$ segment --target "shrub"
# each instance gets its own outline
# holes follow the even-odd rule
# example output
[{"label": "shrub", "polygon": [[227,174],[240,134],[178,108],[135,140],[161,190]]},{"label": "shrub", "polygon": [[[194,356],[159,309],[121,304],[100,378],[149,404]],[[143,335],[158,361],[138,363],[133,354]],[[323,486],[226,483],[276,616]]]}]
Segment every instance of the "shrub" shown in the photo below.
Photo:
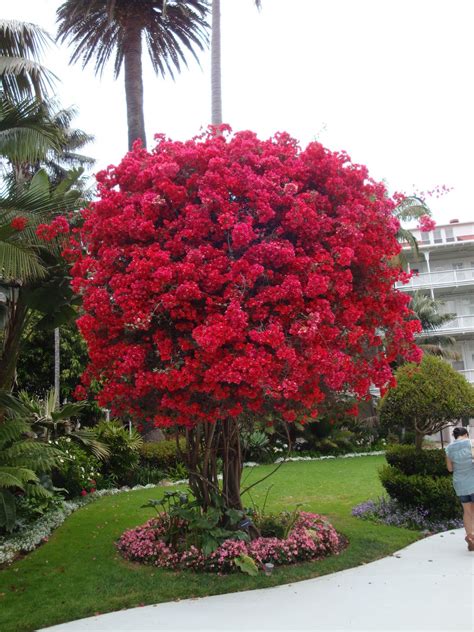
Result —
[{"label": "shrub", "polygon": [[110,451],[110,455],[102,465],[102,471],[107,480],[114,485],[128,485],[134,482],[134,471],[139,462],[139,451],[142,444],[142,439],[138,432],[134,429],[130,431],[122,426],[120,422],[113,420],[111,421],[103,421],[98,424],[95,429],[95,433],[98,439],[108,447]]},{"label": "shrub", "polygon": [[390,466],[385,466],[380,472],[380,479],[389,496],[399,502],[402,507],[425,508],[432,519],[451,519],[459,517],[461,513],[461,506],[453,488],[451,480],[446,476],[435,476],[424,474],[417,474],[407,475],[397,468]]},{"label": "shrub", "polygon": [[[170,470],[177,467],[178,463],[183,464],[178,452],[175,439],[169,439],[158,442],[148,442],[142,444],[139,451],[140,459],[142,465],[148,465],[157,469],[164,471]],[[185,449],[185,440],[180,438],[179,443],[181,451]]]},{"label": "shrub", "polygon": [[62,451],[64,456],[59,466],[53,471],[52,478],[54,485],[58,488],[64,489],[68,498],[73,498],[85,493],[89,493],[94,490],[101,487],[103,483],[103,478],[101,472],[101,464],[96,457],[86,451],[68,437],[61,437],[52,443]]},{"label": "shrub", "polygon": [[397,445],[387,448],[386,457],[388,464],[399,470],[406,475],[411,475],[418,474],[436,476],[450,476],[446,466],[445,455],[444,451],[439,449],[417,450],[414,445]]},{"label": "shrub", "polygon": [[243,432],[241,436],[241,442],[245,460],[260,463],[270,461],[272,456],[270,449],[270,443],[268,435],[263,430],[255,430],[251,432]]},{"label": "shrub", "polygon": [[460,419],[474,415],[474,387],[446,361],[433,356],[425,355],[420,365],[409,363],[402,366],[396,372],[397,386],[389,390],[382,399],[379,406],[381,423],[387,428],[404,427],[416,433],[416,445],[421,450],[423,436],[434,434]]}]

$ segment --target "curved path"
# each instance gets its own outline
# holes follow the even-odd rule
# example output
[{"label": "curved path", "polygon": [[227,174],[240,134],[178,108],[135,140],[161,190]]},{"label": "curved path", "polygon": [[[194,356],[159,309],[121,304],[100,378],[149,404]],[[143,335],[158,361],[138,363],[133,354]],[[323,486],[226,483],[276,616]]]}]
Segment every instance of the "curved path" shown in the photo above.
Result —
[{"label": "curved path", "polygon": [[472,632],[474,628],[474,552],[467,552],[462,529],[435,535],[417,542],[389,557],[362,566],[317,578],[277,587],[148,606],[106,614],[52,627],[46,629],[54,632],[113,631],[230,631],[298,631],[302,630],[323,631],[461,631]]}]

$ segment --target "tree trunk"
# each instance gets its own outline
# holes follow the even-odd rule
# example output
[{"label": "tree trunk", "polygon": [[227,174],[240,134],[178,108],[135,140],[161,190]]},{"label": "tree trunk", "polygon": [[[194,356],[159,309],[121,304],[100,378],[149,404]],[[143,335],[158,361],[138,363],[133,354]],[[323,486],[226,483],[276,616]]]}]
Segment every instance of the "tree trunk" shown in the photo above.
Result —
[{"label": "tree trunk", "polygon": [[220,10],[220,0],[212,0],[212,22],[211,45],[211,121],[212,125],[222,125],[222,101],[221,78],[221,45]]},{"label": "tree trunk", "polygon": [[[242,503],[240,495],[240,488],[242,469],[242,458],[238,420],[233,419],[219,421],[214,424],[199,424],[186,432],[186,452],[184,456],[188,472],[191,491],[204,511],[219,503],[218,496],[227,508],[242,509]],[[217,460],[222,458],[223,481],[220,487],[218,478]]]},{"label": "tree trunk", "polygon": [[56,398],[56,409],[59,410],[60,406],[60,332],[59,328],[55,328],[54,333],[54,387]]},{"label": "tree trunk", "polygon": [[417,450],[422,450],[423,440],[425,435],[418,430],[416,430],[415,433],[415,445]]},{"label": "tree trunk", "polygon": [[13,290],[18,293],[16,298],[12,297],[9,308],[4,335],[4,339],[0,359],[0,390],[10,391],[14,383],[16,366],[19,352],[22,334],[28,310],[21,300],[21,290]]},{"label": "tree trunk", "polygon": [[142,51],[141,40],[142,37],[140,24],[132,19],[126,25],[126,35],[124,39],[124,63],[125,87],[127,110],[128,138],[128,149],[132,150],[133,142],[137,139],[141,139],[144,147],[146,147],[146,142],[143,105]]}]

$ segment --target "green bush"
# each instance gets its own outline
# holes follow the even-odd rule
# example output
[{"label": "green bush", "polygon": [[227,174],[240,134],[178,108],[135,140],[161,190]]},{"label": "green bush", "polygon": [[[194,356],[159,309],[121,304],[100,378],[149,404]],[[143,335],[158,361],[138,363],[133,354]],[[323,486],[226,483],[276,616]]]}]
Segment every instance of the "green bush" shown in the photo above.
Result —
[{"label": "green bush", "polygon": [[134,468],[134,474],[133,472],[134,482],[133,480],[134,485],[140,485],[157,484],[167,477],[164,472],[156,468],[149,464],[140,464]]},{"label": "green bush", "polygon": [[139,451],[142,444],[142,439],[138,432],[133,428],[131,432],[127,429],[123,428],[122,424],[113,420],[111,421],[103,421],[98,424],[95,429],[95,433],[98,440],[104,443],[110,449],[110,456],[102,464],[102,471],[109,483],[115,486],[128,485],[132,485],[135,483],[134,476],[134,471],[139,462]]},{"label": "green bush", "polygon": [[414,445],[392,445],[387,448],[386,453],[386,459],[388,464],[400,470],[403,474],[410,475],[418,474],[436,476],[442,476],[446,477],[450,475],[447,469],[444,450],[439,449],[417,450]]},{"label": "green bush", "polygon": [[[159,470],[166,471],[176,468],[176,466],[183,461],[179,456],[175,439],[170,439],[157,442],[151,442],[143,443],[140,448],[140,461],[142,465],[148,465]],[[185,447],[185,439],[179,439],[180,448],[184,453]]]},{"label": "green bush", "polygon": [[396,500],[404,507],[427,509],[430,513],[430,518],[437,519],[447,519],[458,518],[462,515],[461,506],[453,488],[451,479],[446,476],[435,476],[424,474],[416,474],[408,475],[391,465],[383,467],[379,474],[382,484],[391,498]]},{"label": "green bush", "polygon": [[89,493],[91,490],[102,487],[103,482],[103,478],[100,470],[101,464],[98,459],[67,437],[62,437],[52,443],[63,452],[64,456],[61,464],[52,472],[52,479],[55,487],[65,490],[66,496],[70,498],[76,497],[85,492]]}]

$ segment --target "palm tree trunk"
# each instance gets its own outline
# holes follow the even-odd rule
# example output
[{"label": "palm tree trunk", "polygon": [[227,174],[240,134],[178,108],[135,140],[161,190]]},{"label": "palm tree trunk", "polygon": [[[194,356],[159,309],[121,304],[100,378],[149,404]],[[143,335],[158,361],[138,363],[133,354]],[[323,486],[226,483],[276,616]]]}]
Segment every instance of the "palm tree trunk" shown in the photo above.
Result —
[{"label": "palm tree trunk", "polygon": [[144,147],[146,147],[146,142],[143,105],[142,53],[141,40],[141,28],[139,24],[131,20],[126,27],[127,32],[124,41],[124,61],[125,87],[127,110],[128,138],[128,147],[131,151],[134,140],[141,139]]},{"label": "palm tree trunk", "polygon": [[0,357],[0,390],[10,391],[14,383],[16,367],[21,340],[21,336],[23,331],[28,311],[28,309],[23,303],[19,294],[16,300],[12,299],[7,317],[7,322],[4,334],[4,339]]},{"label": "palm tree trunk", "polygon": [[60,332],[59,328],[55,328],[54,331],[54,388],[56,396],[56,409],[59,410],[60,406]]},{"label": "palm tree trunk", "polygon": [[221,45],[220,10],[220,0],[212,0],[212,23],[211,46],[211,121],[212,125],[222,125],[222,101],[221,78]]}]

